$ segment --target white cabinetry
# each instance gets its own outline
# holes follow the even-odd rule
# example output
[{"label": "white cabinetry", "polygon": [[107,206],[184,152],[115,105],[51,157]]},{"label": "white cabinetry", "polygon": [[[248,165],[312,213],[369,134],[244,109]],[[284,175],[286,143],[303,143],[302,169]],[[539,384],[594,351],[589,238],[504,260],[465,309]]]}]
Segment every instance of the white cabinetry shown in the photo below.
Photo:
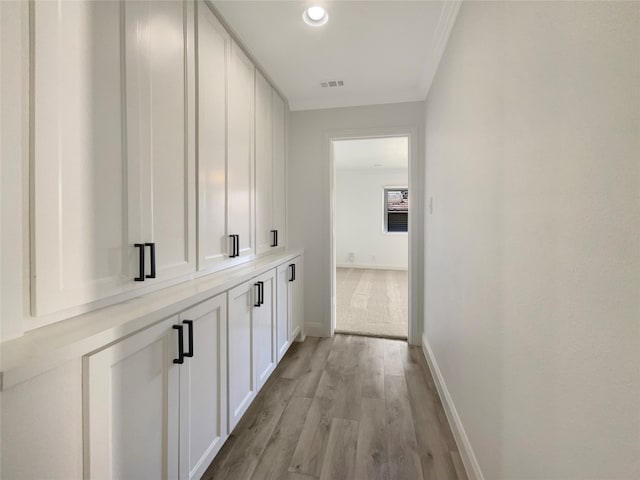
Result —
[{"label": "white cabinetry", "polygon": [[258,298],[257,291],[254,282],[250,281],[232,289],[228,293],[229,310],[228,315],[228,400],[228,430],[231,432],[256,395],[255,371],[252,359],[252,337],[254,304]]},{"label": "white cabinetry", "polygon": [[304,333],[302,329],[303,323],[303,261],[301,256],[297,256],[290,264],[293,265],[293,280],[290,284],[290,294],[289,296],[290,308],[291,342],[300,335],[304,338]]},{"label": "white cabinetry", "polygon": [[124,93],[121,78],[124,70],[121,60],[122,31],[120,20],[122,4],[107,2],[70,2],[59,1],[38,1],[33,4],[33,143],[32,303],[36,314],[42,315],[116,294],[133,285],[134,269],[130,267],[128,259],[133,250],[133,240],[128,231],[126,174],[129,167],[123,157],[125,116]]},{"label": "white cabinetry", "polygon": [[198,79],[197,83],[198,95],[198,153],[199,215],[198,219],[199,255],[199,270],[206,269],[225,261],[228,257],[230,243],[227,231],[227,216],[228,204],[226,186],[226,149],[227,133],[226,124],[227,58],[230,52],[230,37],[209,8],[203,3],[198,3]]},{"label": "white cabinetry", "polygon": [[255,254],[253,194],[253,169],[254,67],[238,47],[231,40],[226,31],[206,4],[198,4],[198,97],[199,133],[198,137],[199,193],[199,270],[205,270],[222,264],[226,267],[245,261]]},{"label": "white cabinetry", "polygon": [[255,306],[254,311],[253,336],[253,355],[256,373],[256,381],[257,389],[260,390],[277,365],[277,354],[275,342],[276,328],[275,317],[276,299],[275,270],[272,270],[254,279],[258,286],[259,296],[259,306]]},{"label": "white cabinetry", "polygon": [[98,479],[139,478],[156,478],[161,479],[178,478],[179,413],[179,365],[172,362],[177,354],[177,335],[172,326],[178,324],[178,317],[173,317],[124,340],[98,353],[84,358],[84,375],[85,457],[84,462],[85,478]]},{"label": "white cabinetry", "polygon": [[228,327],[229,349],[228,365],[229,377],[228,409],[229,413],[229,431],[232,430],[270,374],[275,368],[277,361],[275,345],[275,272],[270,271],[229,291],[229,323]]},{"label": "white cabinetry", "polygon": [[[193,89],[188,87],[193,75],[193,5],[189,2],[58,2],[37,2],[33,5],[34,71],[33,135],[32,302],[34,314],[43,315],[90,303],[147,285],[133,280],[139,270],[139,256],[134,244],[155,243],[156,275],[158,280],[172,279],[195,270],[195,186],[193,129],[189,114],[195,103]],[[145,276],[152,274],[148,261]]]},{"label": "white cabinetry", "polygon": [[193,110],[195,106],[193,49],[194,14],[192,2],[161,1],[157,2],[124,2],[126,34],[126,97],[128,180],[130,205],[129,214],[129,232],[135,243],[154,243],[157,280],[167,280],[195,271],[195,143]]},{"label": "white cabinetry", "polygon": [[269,250],[274,242],[271,231],[273,206],[272,189],[273,168],[272,160],[272,88],[260,73],[256,71],[255,131],[256,137],[255,147],[256,151],[256,235],[257,254],[261,254]]},{"label": "white cabinetry", "polygon": [[255,114],[256,150],[256,242],[258,254],[264,253],[275,247],[284,246],[285,236],[285,123],[285,116],[284,102],[259,72],[256,71],[256,110]]},{"label": "white cabinetry", "polygon": [[179,318],[183,324],[192,322],[192,338],[193,348],[181,367],[180,374],[180,479],[199,479],[222,446],[227,437],[227,316],[226,295],[222,294],[198,305],[182,313]]},{"label": "white cabinetry", "polygon": [[291,344],[301,332],[302,322],[302,258],[299,256],[292,261],[278,267],[276,275],[277,293],[276,341],[276,346],[279,362]]},{"label": "white cabinetry", "polygon": [[231,42],[228,76],[227,153],[227,231],[229,235],[237,235],[235,254],[239,258],[255,256],[254,220],[254,119],[254,66],[235,42]]},{"label": "white cabinetry", "polygon": [[286,170],[285,166],[286,158],[286,122],[285,117],[286,113],[285,102],[274,89],[272,96],[272,109],[273,157],[272,161],[273,169],[273,198],[272,229],[277,231],[278,239],[277,246],[284,248],[286,239]]},{"label": "white cabinetry", "polygon": [[[187,479],[200,478],[227,437],[226,416],[226,295],[220,295],[176,316],[172,317],[84,359],[85,473],[86,478],[176,478]],[[180,334],[183,339],[181,356],[179,345]]]}]

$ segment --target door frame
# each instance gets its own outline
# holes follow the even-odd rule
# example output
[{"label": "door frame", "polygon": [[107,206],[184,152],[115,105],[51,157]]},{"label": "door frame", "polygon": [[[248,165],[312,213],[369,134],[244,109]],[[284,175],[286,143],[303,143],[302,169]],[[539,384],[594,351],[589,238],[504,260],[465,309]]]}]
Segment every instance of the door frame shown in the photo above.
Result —
[{"label": "door frame", "polygon": [[408,343],[412,345],[420,345],[422,333],[424,279],[423,272],[424,206],[424,175],[423,164],[420,160],[418,138],[418,126],[408,126],[370,128],[364,129],[345,129],[326,132],[324,145],[327,150],[325,157],[329,159],[330,171],[330,228],[329,237],[331,266],[330,270],[331,300],[330,310],[331,316],[330,335],[334,336],[336,325],[336,260],[335,237],[335,168],[333,148],[333,141],[356,139],[400,137],[408,137],[408,186],[412,200],[409,213],[408,252],[408,330],[407,335]]}]

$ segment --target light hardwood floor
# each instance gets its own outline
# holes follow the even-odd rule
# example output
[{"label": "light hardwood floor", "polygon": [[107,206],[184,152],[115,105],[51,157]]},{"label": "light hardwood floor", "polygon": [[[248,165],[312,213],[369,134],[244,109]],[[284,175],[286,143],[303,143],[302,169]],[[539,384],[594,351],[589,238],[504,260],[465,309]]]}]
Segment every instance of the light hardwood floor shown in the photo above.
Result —
[{"label": "light hardwood floor", "polygon": [[410,347],[403,341],[359,336],[337,335],[333,338],[308,337],[305,341],[293,345],[204,475],[205,480],[281,479],[290,480],[330,479],[335,480],[466,480],[466,476],[433,381],[422,353],[418,347]]},{"label": "light hardwood floor", "polygon": [[390,337],[406,339],[408,330],[408,271],[341,268],[336,269],[336,330],[340,332]]}]

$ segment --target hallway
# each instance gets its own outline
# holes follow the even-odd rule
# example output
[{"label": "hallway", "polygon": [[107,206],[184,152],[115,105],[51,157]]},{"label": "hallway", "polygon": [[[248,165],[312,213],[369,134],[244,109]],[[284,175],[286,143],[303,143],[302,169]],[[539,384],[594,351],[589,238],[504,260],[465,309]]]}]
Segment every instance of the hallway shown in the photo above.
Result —
[{"label": "hallway", "polygon": [[347,335],[337,335],[333,338],[308,337],[304,342],[294,344],[243,418],[203,477],[207,480],[220,479],[325,479],[400,480],[411,479],[466,480],[466,476],[441,403],[421,350],[400,341]]},{"label": "hallway", "polygon": [[336,268],[336,332],[360,334],[406,339],[408,330],[408,272],[399,270],[387,270],[344,268]]}]

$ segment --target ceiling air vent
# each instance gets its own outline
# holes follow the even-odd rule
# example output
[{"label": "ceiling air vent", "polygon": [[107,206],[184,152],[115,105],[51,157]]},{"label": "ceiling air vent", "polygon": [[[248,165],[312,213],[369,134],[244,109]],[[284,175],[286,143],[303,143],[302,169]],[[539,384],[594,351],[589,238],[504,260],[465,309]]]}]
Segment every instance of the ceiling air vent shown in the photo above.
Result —
[{"label": "ceiling air vent", "polygon": [[338,80],[336,81],[330,81],[322,82],[321,85],[324,88],[340,87],[344,86],[344,82],[342,80]]}]

